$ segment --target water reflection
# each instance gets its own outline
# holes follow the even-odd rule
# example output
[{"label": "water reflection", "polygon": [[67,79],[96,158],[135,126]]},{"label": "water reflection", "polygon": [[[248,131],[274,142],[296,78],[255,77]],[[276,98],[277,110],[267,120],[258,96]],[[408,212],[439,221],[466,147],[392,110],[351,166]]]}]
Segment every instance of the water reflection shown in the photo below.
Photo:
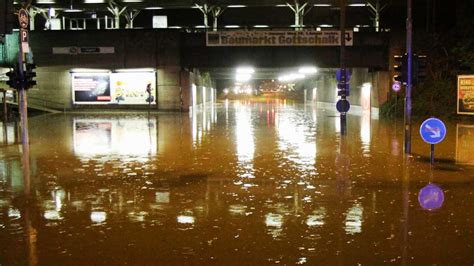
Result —
[{"label": "water reflection", "polygon": [[326,215],[326,208],[324,207],[319,207],[318,209],[314,211],[312,215],[310,215],[307,217],[306,224],[310,227],[314,227],[321,226],[325,224],[324,220]]},{"label": "water reflection", "polygon": [[156,193],[155,191],[155,199],[156,203],[159,203],[166,204],[170,203],[170,192],[157,191]]},{"label": "water reflection", "polygon": [[63,219],[62,215],[61,210],[63,207],[64,202],[65,198],[65,192],[64,190],[60,188],[56,188],[55,190],[51,191],[51,200],[44,200],[43,204],[44,212],[44,218],[51,221],[55,221]]},{"label": "water reflection", "polygon": [[315,128],[311,121],[304,115],[295,110],[287,110],[288,108],[278,112],[277,127],[279,138],[278,146],[283,153],[285,158],[295,163],[305,171],[315,170],[316,154]]},{"label": "water reflection", "polygon": [[265,215],[265,224],[267,227],[267,232],[274,238],[278,238],[283,235],[283,227],[282,229],[283,223],[283,215],[279,214],[269,213]]},{"label": "water reflection", "polygon": [[345,224],[345,230],[347,234],[353,234],[360,233],[362,232],[363,212],[363,207],[358,203],[356,203],[349,209],[346,215]]},{"label": "water reflection", "polygon": [[195,222],[195,217],[190,215],[179,215],[177,218],[177,222],[180,224],[186,224],[193,225]]},{"label": "water reflection", "polygon": [[92,211],[90,215],[90,218],[93,223],[97,224],[101,224],[105,222],[107,218],[107,216],[106,212],[102,211]]},{"label": "water reflection", "polygon": [[469,125],[457,124],[456,131],[456,162],[459,164],[474,165],[474,154],[473,150],[474,144],[474,125]]},{"label": "water reflection", "polygon": [[217,122],[217,114],[215,105],[211,104],[212,105],[204,105],[197,108],[192,109],[190,113],[191,120],[192,134],[192,140],[195,147],[197,147],[201,144],[203,140],[203,136],[212,129],[212,125]]},{"label": "water reflection", "polygon": [[255,148],[253,127],[251,119],[251,110],[250,106],[237,102],[235,105],[236,116],[235,119],[236,127],[235,131],[236,145],[236,153],[239,166],[240,177],[247,178],[254,178],[254,168],[253,163]]},{"label": "water reflection", "polygon": [[360,137],[362,144],[362,152],[367,155],[370,153],[371,135],[371,116],[370,112],[363,112],[361,116]]},{"label": "water reflection", "polygon": [[157,133],[156,124],[156,120],[149,120],[145,118],[112,118],[108,119],[98,118],[91,119],[87,118],[74,118],[73,132],[74,152],[77,156],[88,158],[99,155],[128,155],[132,156],[147,155],[155,155],[157,151],[156,135]]},{"label": "water reflection", "polygon": [[[32,201],[26,201],[14,190],[21,188],[21,158],[16,145],[0,146],[0,265],[27,264],[36,260],[38,264],[95,264],[100,253],[104,263],[133,264],[232,264],[245,257],[245,263],[261,265],[277,262],[284,264],[306,263],[310,265],[357,264],[375,265],[403,260],[408,264],[465,264],[473,255],[474,229],[468,221],[474,216],[474,204],[471,200],[473,169],[464,167],[451,171],[435,168],[432,180],[447,189],[443,192],[451,196],[438,211],[424,212],[416,202],[419,190],[425,183],[430,164],[410,157],[407,165],[401,153],[393,153],[393,143],[402,143],[401,136],[386,132],[394,132],[392,125],[348,117],[349,131],[345,139],[333,131],[333,118],[317,108],[304,112],[303,106],[290,103],[226,103],[205,110],[199,110],[195,116],[167,114],[153,117],[63,115],[32,119],[32,178]],[[448,144],[439,148],[441,156],[452,159],[456,154],[453,135],[447,137]],[[127,142],[131,138],[144,138],[143,143],[132,142],[147,147],[127,150],[126,145],[113,144],[119,141]],[[441,194],[427,193],[422,203],[439,202]],[[414,150],[427,146],[414,142]],[[41,125],[46,121],[50,127],[46,130]],[[457,255],[445,260],[454,251]],[[135,157],[144,158],[139,160],[126,160]]]},{"label": "water reflection", "polygon": [[424,187],[419,191],[418,197],[418,201],[421,207],[426,210],[435,210],[441,208],[444,202],[444,193],[442,189],[438,186],[434,184],[430,183]]},{"label": "water reflection", "polygon": [[15,144],[19,142],[19,126],[17,122],[10,122],[0,121],[1,128],[0,133],[0,141],[1,139],[3,145],[10,145]]}]

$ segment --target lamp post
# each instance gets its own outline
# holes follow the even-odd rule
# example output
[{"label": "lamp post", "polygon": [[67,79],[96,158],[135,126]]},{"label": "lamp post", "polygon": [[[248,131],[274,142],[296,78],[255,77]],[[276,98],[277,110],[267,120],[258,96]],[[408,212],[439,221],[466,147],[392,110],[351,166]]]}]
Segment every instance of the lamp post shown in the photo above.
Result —
[{"label": "lamp post", "polygon": [[404,150],[405,154],[411,154],[411,119],[412,103],[411,99],[412,79],[412,26],[412,0],[407,0],[407,6],[406,37],[406,42],[407,64],[406,89],[405,104],[405,110],[404,123],[405,127],[404,140]]}]

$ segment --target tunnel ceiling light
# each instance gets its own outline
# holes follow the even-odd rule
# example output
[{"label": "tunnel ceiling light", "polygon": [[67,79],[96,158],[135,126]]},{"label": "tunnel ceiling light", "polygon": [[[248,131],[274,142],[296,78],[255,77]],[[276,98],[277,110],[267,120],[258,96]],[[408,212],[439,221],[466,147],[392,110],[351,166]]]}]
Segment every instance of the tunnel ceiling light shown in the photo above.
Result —
[{"label": "tunnel ceiling light", "polygon": [[316,74],[318,71],[316,67],[312,66],[304,66],[299,68],[298,73],[303,74]]},{"label": "tunnel ceiling light", "polygon": [[289,73],[291,74],[286,74],[278,77],[278,80],[282,82],[295,81],[293,80],[304,79],[305,77],[305,75],[300,73]]},{"label": "tunnel ceiling light", "polygon": [[105,0],[84,0],[84,3],[87,4],[94,4],[101,3],[105,3]]},{"label": "tunnel ceiling light", "polygon": [[126,73],[129,72],[127,73],[133,72],[131,73],[142,72],[153,72],[156,70],[152,68],[132,68],[130,69],[118,69],[114,71],[117,72],[122,73]]},{"label": "tunnel ceiling light", "polygon": [[81,9],[76,9],[70,8],[72,9],[67,9],[63,10],[63,12],[68,13],[76,13],[83,12],[83,10]]},{"label": "tunnel ceiling light", "polygon": [[231,8],[243,8],[247,6],[245,5],[229,5],[226,7]]},{"label": "tunnel ceiling light", "polygon": [[322,24],[320,25],[318,26],[320,27],[325,28],[329,28],[334,26],[330,24]]},{"label": "tunnel ceiling light", "polygon": [[100,69],[82,68],[76,68],[69,71],[72,73],[110,73],[111,71],[107,69]]},{"label": "tunnel ceiling light", "polygon": [[196,26],[194,27],[196,28],[208,28],[204,25],[198,25]]},{"label": "tunnel ceiling light", "polygon": [[314,6],[319,7],[329,7],[332,5],[330,4],[314,4]]},{"label": "tunnel ceiling light", "polygon": [[240,28],[240,26],[238,25],[226,25],[223,27],[228,28]]},{"label": "tunnel ceiling light", "polygon": [[277,4],[276,7],[287,7],[287,5],[285,4]]},{"label": "tunnel ceiling light", "polygon": [[347,6],[356,7],[364,7],[367,5],[363,3],[353,3],[355,4],[350,4]]},{"label": "tunnel ceiling light", "polygon": [[37,0],[37,4],[54,4],[56,3],[55,0]]},{"label": "tunnel ceiling light", "polygon": [[183,27],[179,26],[170,26],[167,28],[172,29],[180,29]]},{"label": "tunnel ceiling light", "polygon": [[164,8],[162,7],[156,6],[154,7],[149,7],[143,8],[146,10],[159,10]]},{"label": "tunnel ceiling light", "polygon": [[121,0],[125,3],[127,2],[130,3],[137,3],[144,2],[144,0]]},{"label": "tunnel ceiling light", "polygon": [[250,80],[251,78],[251,74],[245,73],[239,73],[237,74],[236,75],[236,81],[241,82],[245,82]]},{"label": "tunnel ceiling light", "polygon": [[253,74],[255,71],[253,67],[247,66],[241,66],[243,67],[239,67],[236,69],[236,73],[239,74]]},{"label": "tunnel ceiling light", "polygon": [[56,9],[54,8],[49,8],[48,13],[49,17],[55,17],[56,15]]},{"label": "tunnel ceiling light", "polygon": [[267,25],[255,25],[252,27],[257,28],[269,28],[269,26]]}]

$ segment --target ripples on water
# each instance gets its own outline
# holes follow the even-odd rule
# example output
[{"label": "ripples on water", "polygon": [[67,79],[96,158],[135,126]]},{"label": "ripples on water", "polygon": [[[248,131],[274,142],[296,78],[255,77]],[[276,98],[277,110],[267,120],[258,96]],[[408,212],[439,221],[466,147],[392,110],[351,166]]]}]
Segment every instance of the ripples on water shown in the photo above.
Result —
[{"label": "ripples on water", "polygon": [[[280,101],[267,103],[249,102],[232,102],[199,110],[193,114],[137,115],[62,115],[30,118],[30,137],[31,187],[28,201],[24,196],[25,189],[21,165],[21,156],[14,123],[2,124],[0,163],[0,264],[137,264],[323,264],[379,264],[384,262],[419,264],[469,264],[474,262],[473,237],[473,169],[468,165],[474,161],[469,152],[472,144],[470,127],[465,125],[448,125],[448,138],[435,149],[440,162],[432,169],[425,160],[429,146],[423,143],[413,134],[415,156],[407,160],[403,158],[402,124],[371,119],[370,115],[362,114],[348,116],[348,136],[340,137],[339,119],[332,111]],[[438,185],[443,193],[433,190],[420,192],[429,183]]]}]

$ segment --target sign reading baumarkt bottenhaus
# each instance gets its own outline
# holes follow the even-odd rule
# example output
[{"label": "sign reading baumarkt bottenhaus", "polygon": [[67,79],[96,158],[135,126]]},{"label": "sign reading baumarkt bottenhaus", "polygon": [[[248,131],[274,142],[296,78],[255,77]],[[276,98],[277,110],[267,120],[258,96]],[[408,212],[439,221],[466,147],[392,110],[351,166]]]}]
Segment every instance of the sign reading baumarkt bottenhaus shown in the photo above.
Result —
[{"label": "sign reading baumarkt bottenhaus", "polygon": [[[340,31],[223,31],[219,32],[207,32],[207,46],[340,46],[341,44]],[[346,31],[345,38],[345,44],[352,47],[353,41],[353,31]]]}]

